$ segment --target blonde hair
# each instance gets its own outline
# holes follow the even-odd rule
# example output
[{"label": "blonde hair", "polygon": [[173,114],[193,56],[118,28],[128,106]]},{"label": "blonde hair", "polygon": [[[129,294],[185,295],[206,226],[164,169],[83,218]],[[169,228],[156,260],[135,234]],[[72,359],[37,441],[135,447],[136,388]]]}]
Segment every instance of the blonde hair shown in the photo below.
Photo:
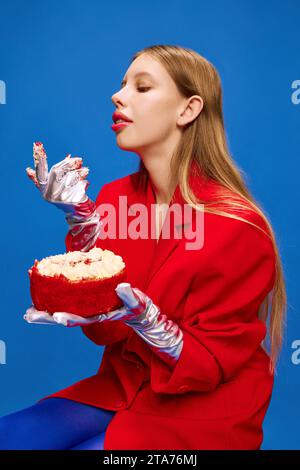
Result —
[{"label": "blonde hair", "polygon": [[[286,291],[282,265],[273,229],[261,206],[250,193],[242,176],[244,173],[233,160],[229,152],[225,133],[222,106],[222,89],[220,77],[215,67],[205,58],[193,50],[173,45],[153,45],[145,48],[135,53],[131,60],[131,63],[142,54],[147,54],[161,63],[174,81],[181,95],[188,98],[193,95],[200,95],[204,101],[203,109],[195,120],[187,125],[183,130],[182,136],[172,156],[170,171],[171,175],[170,187],[176,187],[178,182],[184,200],[196,209],[198,203],[204,204],[204,210],[210,213],[237,219],[255,226],[260,230],[264,230],[250,221],[233,213],[233,209],[249,212],[249,209],[261,216],[269,232],[264,232],[271,239],[275,254],[275,279],[273,289],[268,294],[260,305],[258,314],[260,319],[267,323],[269,317],[269,332],[271,348],[270,361],[270,373],[276,372],[276,365],[283,341],[287,303]],[[203,201],[196,197],[189,185],[188,181],[192,162],[196,163],[202,174],[218,183],[222,190],[218,193],[219,199],[207,201]],[[148,173],[141,159],[139,168],[140,184],[144,185]],[[267,334],[262,344],[266,351]],[[211,206],[215,205],[226,209],[219,210]]]}]

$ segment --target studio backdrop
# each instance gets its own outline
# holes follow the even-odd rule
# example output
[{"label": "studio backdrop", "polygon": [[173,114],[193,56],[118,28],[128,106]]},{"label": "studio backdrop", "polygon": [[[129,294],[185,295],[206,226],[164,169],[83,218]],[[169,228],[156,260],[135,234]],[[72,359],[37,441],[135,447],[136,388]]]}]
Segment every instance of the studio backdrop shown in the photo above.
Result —
[{"label": "studio backdrop", "polygon": [[94,200],[104,184],[138,170],[139,158],[135,153],[123,151],[116,145],[115,135],[111,128],[114,106],[110,97],[117,91],[134,53],[144,47],[155,44],[175,44],[194,49],[214,64],[222,79],[225,126],[231,154],[246,176],[249,189],[264,209],[275,231],[284,269],[288,298],[287,324],[271,402],[264,423],[263,449],[300,449],[298,426],[300,417],[298,396],[300,387],[299,239],[300,57],[298,49],[300,4],[298,0],[286,0],[200,1],[182,0],[142,2],[117,0],[111,3],[94,0],[26,1],[0,0],[0,132],[1,230],[0,416],[33,405],[38,399],[96,373],[104,348],[89,341],[79,328],[65,328],[61,326],[31,325],[24,321],[23,315],[31,303],[28,270],[35,260],[54,254],[65,252],[65,238],[68,228],[62,213],[42,199],[40,193],[26,175],[25,168],[33,165],[32,152],[33,142],[40,141],[44,143],[50,167],[68,154],[83,157],[85,165],[90,169],[88,195]]}]

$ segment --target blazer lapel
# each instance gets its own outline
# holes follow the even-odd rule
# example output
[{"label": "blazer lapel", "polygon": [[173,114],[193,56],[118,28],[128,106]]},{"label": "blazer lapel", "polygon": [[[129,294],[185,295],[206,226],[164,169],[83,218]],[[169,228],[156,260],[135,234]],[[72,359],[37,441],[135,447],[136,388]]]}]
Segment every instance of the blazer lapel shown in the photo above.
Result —
[{"label": "blazer lapel", "polygon": [[[178,184],[173,195],[172,201],[169,205],[162,227],[159,239],[154,241],[152,258],[152,262],[150,266],[147,282],[147,287],[152,279],[167,260],[176,250],[178,248],[180,240],[175,234],[177,229],[172,224],[172,217],[174,217],[178,229],[180,230],[180,220],[178,223],[178,212],[173,213],[171,218],[170,204],[177,202],[181,208],[182,203],[179,197],[179,186]],[[147,192],[154,194],[153,186],[149,177],[148,179],[148,186],[152,188],[152,190]],[[156,231],[156,218],[153,216],[154,232]],[[151,195],[151,203],[156,205],[155,195],[152,199]],[[153,212],[155,215],[155,210]]]}]

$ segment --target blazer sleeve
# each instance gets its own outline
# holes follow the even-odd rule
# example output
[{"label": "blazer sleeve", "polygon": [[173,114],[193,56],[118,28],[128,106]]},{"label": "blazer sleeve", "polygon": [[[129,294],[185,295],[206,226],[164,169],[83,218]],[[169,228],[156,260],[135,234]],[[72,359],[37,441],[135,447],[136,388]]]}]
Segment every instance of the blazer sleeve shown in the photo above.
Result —
[{"label": "blazer sleeve", "polygon": [[[81,326],[83,333],[92,341],[96,344],[105,346],[126,339],[131,330],[128,325],[124,324],[120,319],[115,321],[106,321],[102,323],[96,323],[89,325]],[[108,185],[104,185],[101,189],[96,199],[95,203],[97,208],[103,203],[107,202],[108,193],[107,189]],[[114,251],[109,239],[104,239],[98,238],[98,239],[94,246],[104,249],[108,249]],[[66,251],[72,251],[72,236],[69,230],[65,238]]]},{"label": "blazer sleeve", "polygon": [[183,332],[183,347],[179,359],[173,368],[168,367],[155,353],[151,358],[151,387],[157,393],[177,394],[192,391],[212,391],[222,382],[230,381],[246,364],[259,347],[267,332],[266,324],[258,318],[258,310],[261,303],[272,288],[275,280],[275,253],[271,242],[266,235],[246,222],[233,221],[234,231],[229,235],[225,233],[220,249],[216,248],[211,256],[203,257],[203,265],[199,266],[199,271],[191,285],[184,308],[182,319],[179,324]]}]

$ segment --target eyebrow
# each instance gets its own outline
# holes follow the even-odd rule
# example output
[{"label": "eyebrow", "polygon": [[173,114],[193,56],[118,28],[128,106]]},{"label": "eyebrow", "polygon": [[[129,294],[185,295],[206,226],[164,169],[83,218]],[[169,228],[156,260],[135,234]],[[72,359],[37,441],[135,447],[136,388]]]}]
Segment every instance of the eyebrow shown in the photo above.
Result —
[{"label": "eyebrow", "polygon": [[[139,72],[135,74],[134,77],[134,78],[140,76],[144,76],[142,75],[149,76],[151,78],[153,78],[153,76],[148,72]],[[121,85],[125,84],[126,80],[127,79],[123,79],[121,83]]]}]

